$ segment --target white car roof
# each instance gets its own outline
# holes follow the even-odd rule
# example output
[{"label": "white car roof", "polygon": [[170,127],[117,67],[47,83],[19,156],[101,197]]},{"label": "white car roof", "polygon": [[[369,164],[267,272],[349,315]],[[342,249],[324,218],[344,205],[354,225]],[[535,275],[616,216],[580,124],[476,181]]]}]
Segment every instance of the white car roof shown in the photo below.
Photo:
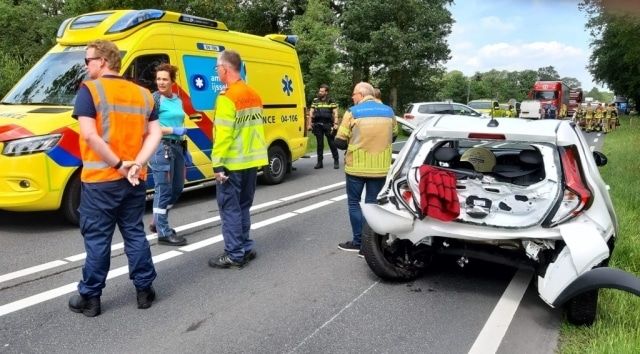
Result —
[{"label": "white car roof", "polygon": [[446,117],[439,117],[429,120],[421,127],[417,133],[418,139],[423,139],[429,137],[438,137],[456,139],[463,139],[468,138],[470,133],[489,134],[504,134],[506,139],[510,141],[537,142],[542,142],[555,143],[558,139],[558,133],[562,126],[569,128],[570,121],[556,120],[552,119],[536,120],[513,118],[496,118],[498,125],[497,127],[489,127],[490,118],[454,115],[449,115]]}]

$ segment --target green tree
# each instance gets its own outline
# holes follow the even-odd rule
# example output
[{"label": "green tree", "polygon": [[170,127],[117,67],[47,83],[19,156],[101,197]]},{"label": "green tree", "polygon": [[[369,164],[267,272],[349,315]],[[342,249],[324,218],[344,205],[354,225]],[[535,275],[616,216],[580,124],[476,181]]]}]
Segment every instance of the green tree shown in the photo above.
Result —
[{"label": "green tree", "polygon": [[334,91],[335,84],[333,81],[334,75],[334,67],[338,60],[339,56],[334,44],[339,36],[339,29],[335,22],[336,17],[330,8],[330,0],[310,0],[306,12],[302,15],[296,16],[292,22],[292,30],[300,37],[296,46],[302,70],[306,88],[306,96],[308,100],[315,95],[319,86],[324,83],[329,84],[331,88],[331,95],[335,98]]},{"label": "green tree", "polygon": [[[448,59],[449,51],[446,38],[451,31],[452,20],[451,15],[445,5],[451,2],[447,0],[393,0],[382,2],[375,0],[346,0],[340,19],[342,35],[338,43],[344,55],[344,64],[352,69],[352,84],[362,81],[374,81],[384,82],[390,105],[394,107],[416,98],[416,93],[423,95],[427,92],[416,91],[424,85],[414,79],[421,78],[422,82],[428,77],[440,77],[444,71],[442,62]],[[399,91],[408,91],[411,95],[403,96]],[[398,102],[399,96],[406,102]]]},{"label": "green tree", "polygon": [[456,102],[467,102],[467,96],[470,82],[468,78],[464,76],[462,72],[455,70],[444,75],[438,86],[440,89],[436,95],[437,100],[443,100],[450,99]]},{"label": "green tree", "polygon": [[581,83],[578,79],[571,77],[564,77],[559,80],[563,81],[566,84],[571,88],[579,88],[581,87]]},{"label": "green tree", "polygon": [[593,48],[588,69],[598,83],[605,84],[618,95],[633,97],[635,102],[640,102],[640,61],[640,48],[637,44],[640,36],[640,19],[627,13],[605,11],[602,0],[583,0],[579,5],[580,10],[586,12],[589,17],[586,27],[590,32],[592,38],[591,47]]},{"label": "green tree", "polygon": [[542,67],[538,69],[538,80],[545,81],[552,81],[559,80],[560,76],[557,71],[553,66],[549,66],[545,67]]}]

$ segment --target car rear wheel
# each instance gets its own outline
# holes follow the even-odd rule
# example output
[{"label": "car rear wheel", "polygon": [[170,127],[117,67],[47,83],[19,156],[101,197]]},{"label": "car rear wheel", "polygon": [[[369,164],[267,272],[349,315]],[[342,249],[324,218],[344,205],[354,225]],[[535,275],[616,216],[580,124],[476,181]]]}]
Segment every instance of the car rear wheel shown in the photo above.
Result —
[{"label": "car rear wheel", "polygon": [[598,288],[581,294],[569,300],[566,305],[566,309],[567,319],[571,324],[581,326],[589,326],[593,324],[596,316],[598,296]]},{"label": "car rear wheel", "polygon": [[408,281],[414,279],[423,273],[431,259],[431,252],[429,246],[414,246],[410,241],[397,239],[389,243],[389,234],[383,235],[376,233],[365,223],[363,229],[362,249],[366,262],[374,273],[382,279],[394,281]]}]

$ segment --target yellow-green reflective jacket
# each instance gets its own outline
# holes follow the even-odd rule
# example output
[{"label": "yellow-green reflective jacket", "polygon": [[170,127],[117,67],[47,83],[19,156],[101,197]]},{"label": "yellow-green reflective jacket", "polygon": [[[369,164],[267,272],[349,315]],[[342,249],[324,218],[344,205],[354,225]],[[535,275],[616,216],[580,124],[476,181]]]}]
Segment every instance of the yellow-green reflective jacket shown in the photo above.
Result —
[{"label": "yellow-green reflective jacket", "polygon": [[258,94],[243,81],[238,81],[228,86],[226,91],[220,93],[216,101],[215,124],[214,122],[215,137],[212,155],[212,165],[214,169],[223,167],[231,171],[263,166],[268,164],[267,149],[265,140],[262,113],[262,101]]}]

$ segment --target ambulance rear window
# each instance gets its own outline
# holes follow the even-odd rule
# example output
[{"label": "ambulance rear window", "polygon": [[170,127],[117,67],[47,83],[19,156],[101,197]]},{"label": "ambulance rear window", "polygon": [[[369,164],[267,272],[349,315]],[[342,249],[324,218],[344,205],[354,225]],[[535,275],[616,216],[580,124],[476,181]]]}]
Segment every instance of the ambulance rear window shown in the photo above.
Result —
[{"label": "ambulance rear window", "polygon": [[112,14],[111,12],[109,13],[103,13],[77,17],[72,23],[70,27],[72,29],[79,29],[92,28],[98,25],[106,18]]}]

